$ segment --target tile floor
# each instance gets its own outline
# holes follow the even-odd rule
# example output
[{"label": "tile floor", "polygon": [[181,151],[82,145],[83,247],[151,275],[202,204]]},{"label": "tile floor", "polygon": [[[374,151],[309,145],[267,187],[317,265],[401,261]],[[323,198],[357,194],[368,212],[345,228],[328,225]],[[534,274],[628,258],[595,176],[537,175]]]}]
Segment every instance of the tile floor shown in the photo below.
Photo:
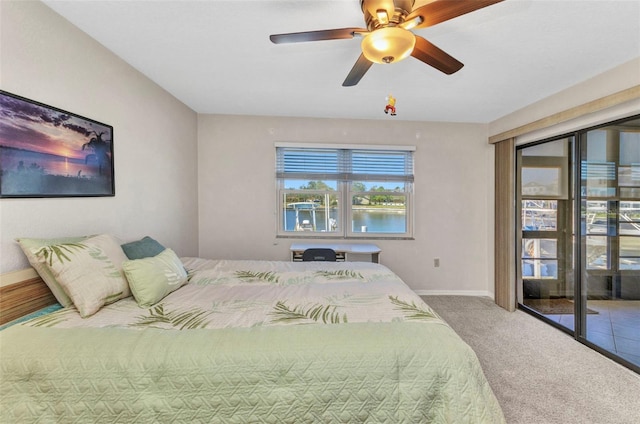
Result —
[{"label": "tile floor", "polygon": [[[593,343],[635,364],[640,366],[640,300],[588,300],[587,307],[598,312],[598,314],[587,314],[587,339]],[[545,316],[572,330],[574,329],[574,316],[569,314],[559,315],[545,315]]]}]

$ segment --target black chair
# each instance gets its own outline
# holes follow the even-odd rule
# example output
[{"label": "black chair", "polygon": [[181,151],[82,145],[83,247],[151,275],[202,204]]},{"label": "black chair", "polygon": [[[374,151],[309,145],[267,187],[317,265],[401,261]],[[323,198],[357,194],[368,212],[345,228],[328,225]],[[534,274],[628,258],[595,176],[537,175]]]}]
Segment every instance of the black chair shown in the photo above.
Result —
[{"label": "black chair", "polygon": [[327,248],[311,248],[307,249],[303,252],[302,259],[304,261],[336,261],[336,253],[334,250]]}]

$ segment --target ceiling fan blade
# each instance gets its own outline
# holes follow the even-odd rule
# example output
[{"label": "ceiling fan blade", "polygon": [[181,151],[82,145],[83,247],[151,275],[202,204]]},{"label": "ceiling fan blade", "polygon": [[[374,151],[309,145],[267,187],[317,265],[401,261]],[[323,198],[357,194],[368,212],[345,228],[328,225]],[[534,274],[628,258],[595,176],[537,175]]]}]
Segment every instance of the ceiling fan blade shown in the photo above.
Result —
[{"label": "ceiling fan blade", "polygon": [[414,10],[406,17],[405,22],[419,17],[423,21],[413,28],[426,28],[479,9],[501,2],[502,0],[435,0]]},{"label": "ceiling fan blade", "polygon": [[415,58],[447,74],[452,74],[461,69],[464,65],[460,62],[439,48],[422,37],[415,35],[416,43],[411,55]]},{"label": "ceiling fan blade", "polygon": [[274,44],[287,43],[306,42],[315,41],[341,39],[349,39],[354,38],[355,34],[368,32],[368,30],[361,28],[342,28],[340,29],[321,30],[302,32],[278,34],[270,35],[270,39]]},{"label": "ceiling fan blade", "polygon": [[341,86],[355,86],[369,69],[372,65],[374,63],[370,61],[362,54],[361,54]]}]

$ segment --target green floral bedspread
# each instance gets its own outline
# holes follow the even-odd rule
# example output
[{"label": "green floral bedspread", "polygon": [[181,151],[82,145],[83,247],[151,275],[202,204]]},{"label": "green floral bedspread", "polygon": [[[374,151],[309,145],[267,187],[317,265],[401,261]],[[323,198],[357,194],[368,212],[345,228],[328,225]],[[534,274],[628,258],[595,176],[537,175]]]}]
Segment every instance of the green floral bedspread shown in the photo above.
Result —
[{"label": "green floral bedspread", "polygon": [[338,324],[362,322],[429,321],[446,325],[399,277],[383,265],[363,262],[357,264],[344,262],[291,262],[236,260],[208,260],[196,258],[181,258],[190,275],[188,284],[169,295],[153,307],[146,309],[139,308],[132,297],[107,306],[91,317],[81,318],[74,308],[65,309],[31,321],[24,325],[63,328],[90,327],[108,327],[180,329],[244,327],[302,324]]},{"label": "green floral bedspread", "polygon": [[252,261],[211,261],[187,257],[183,260],[190,273],[190,282],[150,309],[139,308],[131,298],[109,305],[90,318],[81,319],[74,309],[61,310],[0,332],[0,423],[30,422],[159,423],[504,423],[503,415],[472,350],[433,311],[394,274],[380,264],[302,263]]}]

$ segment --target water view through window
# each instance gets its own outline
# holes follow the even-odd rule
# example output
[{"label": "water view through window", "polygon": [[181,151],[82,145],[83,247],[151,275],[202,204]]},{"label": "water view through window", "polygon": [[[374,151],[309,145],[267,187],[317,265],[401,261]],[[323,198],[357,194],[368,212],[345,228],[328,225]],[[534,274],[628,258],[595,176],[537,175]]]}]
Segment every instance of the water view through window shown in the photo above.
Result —
[{"label": "water view through window", "polygon": [[[402,208],[388,211],[372,210],[353,210],[352,232],[359,232],[402,233],[406,231],[406,211]],[[316,212],[316,231],[326,232],[336,230],[331,228],[331,223],[338,221],[338,211],[335,209],[330,209],[328,221],[326,218],[326,211],[319,208]],[[285,227],[287,231],[296,231],[296,212],[292,209],[287,209],[285,216]],[[310,213],[299,213],[299,218],[302,214],[302,222],[307,221],[311,224],[314,220]]]},{"label": "water view through window", "polygon": [[[338,188],[341,184],[336,181],[313,181],[287,180],[287,190],[283,198],[283,228],[288,231],[337,232],[342,230],[342,223]],[[349,223],[349,230],[354,233],[405,233],[407,229],[405,183],[365,182],[355,182],[350,185],[352,193],[358,193],[351,196],[350,217],[346,217],[345,221]]]}]

